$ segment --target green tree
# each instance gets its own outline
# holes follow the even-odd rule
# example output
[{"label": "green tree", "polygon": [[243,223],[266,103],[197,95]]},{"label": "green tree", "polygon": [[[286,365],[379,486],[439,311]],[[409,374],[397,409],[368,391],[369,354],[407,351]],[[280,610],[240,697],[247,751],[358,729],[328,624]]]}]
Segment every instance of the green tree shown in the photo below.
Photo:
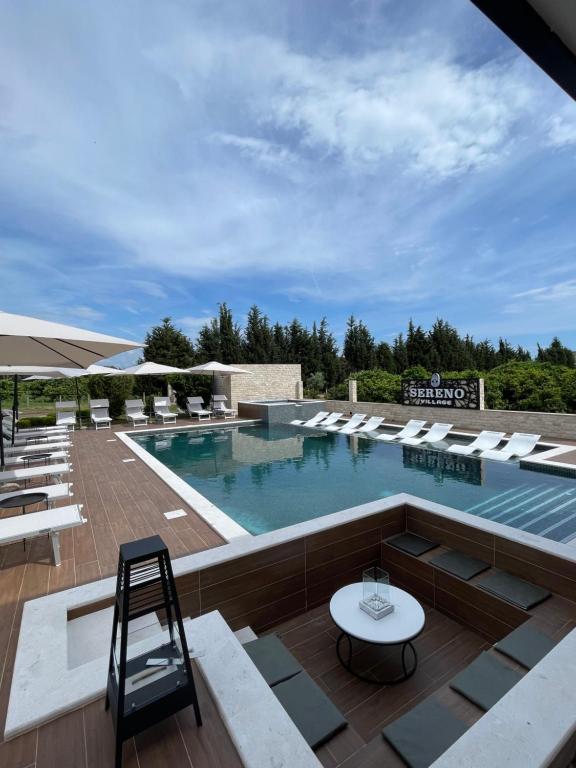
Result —
[{"label": "green tree", "polygon": [[349,371],[356,371],[369,369],[374,366],[376,358],[376,347],[374,338],[365,324],[361,321],[357,321],[354,316],[350,316],[347,322],[347,328],[345,336],[343,355]]},{"label": "green tree", "polygon": [[98,376],[86,377],[90,380],[88,384],[90,399],[109,399],[109,414],[113,419],[117,419],[124,413],[125,399],[132,399],[134,388],[134,376]]},{"label": "green tree", "polygon": [[538,344],[537,361],[545,363],[551,363],[573,368],[575,364],[575,353],[570,349],[562,344],[558,337],[554,337],[551,343],[547,348],[543,348]]},{"label": "green tree", "polygon": [[268,363],[273,362],[274,354],[274,343],[273,332],[267,316],[263,315],[257,305],[253,305],[248,312],[246,325],[243,336],[243,362],[254,363]]},{"label": "green tree", "polygon": [[162,320],[161,324],[152,328],[146,335],[143,356],[144,361],[151,361],[161,364],[185,369],[194,365],[194,349],[191,341],[183,332],[175,327],[170,318],[166,317]]},{"label": "green tree", "polygon": [[329,330],[327,320],[323,316],[318,331],[318,342],[320,362],[320,370],[323,372],[327,386],[332,386],[337,383],[341,376],[341,364],[336,341],[333,335]]}]

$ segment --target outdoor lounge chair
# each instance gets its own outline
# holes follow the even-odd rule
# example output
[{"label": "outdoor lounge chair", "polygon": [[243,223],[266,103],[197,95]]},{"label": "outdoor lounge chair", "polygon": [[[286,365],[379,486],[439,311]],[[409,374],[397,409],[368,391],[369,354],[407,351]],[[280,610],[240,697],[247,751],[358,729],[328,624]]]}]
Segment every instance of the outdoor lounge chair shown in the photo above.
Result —
[{"label": "outdoor lounge chair", "polygon": [[309,427],[312,426],[316,426],[319,422],[323,420],[329,416],[329,412],[320,411],[308,420],[293,420],[290,422],[292,425],[305,426]]},{"label": "outdoor lounge chair", "polygon": [[[34,486],[33,490],[34,493],[44,493],[48,495],[47,503],[50,508],[54,501],[67,498],[71,498],[73,495],[71,488],[73,483],[59,483],[54,485],[40,486]],[[29,488],[19,490],[0,494],[0,502],[7,498],[29,494],[32,490]]]},{"label": "outdoor lounge chair", "polygon": [[71,466],[67,463],[61,463],[43,466],[27,468],[19,468],[2,471],[0,473],[0,482],[16,482],[50,476],[50,477],[57,478],[57,482],[60,482],[63,475],[73,471]]},{"label": "outdoor lounge chair", "polygon": [[384,422],[384,417],[374,416],[369,418],[367,422],[363,425],[351,431],[356,434],[361,433],[366,433],[375,432],[380,426]]},{"label": "outdoor lounge chair", "polygon": [[0,519],[0,545],[5,545],[13,542],[48,534],[51,540],[54,566],[61,564],[59,535],[60,531],[83,524],[88,521],[82,516],[82,505],[70,505],[21,515],[17,515]]},{"label": "outdoor lounge chair", "polygon": [[495,448],[504,437],[505,433],[484,430],[470,443],[467,445],[452,445],[448,448],[448,452],[464,455],[469,455],[477,451],[483,451]]},{"label": "outdoor lounge chair", "polygon": [[526,456],[532,452],[540,439],[540,435],[525,433],[514,433],[503,448],[498,450],[484,450],[479,457],[501,461],[505,461],[515,456],[519,458]]},{"label": "outdoor lounge chair", "polygon": [[56,427],[65,427],[73,432],[74,430],[77,420],[76,415],[76,411],[77,405],[75,401],[63,401],[55,403],[56,413]]},{"label": "outdoor lounge chair", "polygon": [[336,424],[343,415],[343,413],[333,412],[323,420],[314,424],[310,425],[304,424],[301,426],[309,426],[309,428],[321,428],[335,424]]},{"label": "outdoor lounge chair", "polygon": [[407,423],[400,431],[394,434],[388,434],[384,433],[376,436],[375,439],[386,442],[390,442],[401,439],[415,436],[419,433],[426,423],[426,420],[418,420],[410,419]]},{"label": "outdoor lounge chair", "polygon": [[[352,415],[348,421],[342,426],[337,425],[339,424],[329,425],[325,427],[326,431],[337,432],[345,434],[349,434],[353,432],[364,420],[366,418],[366,414],[356,414],[358,413]],[[320,425],[322,429],[325,426],[321,425]]]},{"label": "outdoor lounge chair", "polygon": [[190,418],[194,417],[198,418],[199,421],[203,419],[209,420],[212,416],[212,412],[204,408],[204,402],[202,397],[198,396],[187,397],[186,408]]},{"label": "outdoor lounge chair", "polygon": [[214,416],[226,418],[236,418],[236,410],[226,407],[227,397],[224,395],[212,395],[212,412]]},{"label": "outdoor lounge chair", "polygon": [[434,423],[430,428],[426,434],[421,437],[407,437],[400,440],[401,443],[409,445],[419,445],[425,443],[436,443],[442,441],[454,426],[452,424],[442,423]]},{"label": "outdoor lounge chair", "polygon": [[109,403],[108,399],[99,399],[95,400],[90,400],[90,417],[91,421],[94,425],[96,430],[106,428],[111,428],[112,419],[109,415]]},{"label": "outdoor lounge chair", "polygon": [[[68,441],[67,429],[54,433],[39,433],[34,432],[29,434],[24,432],[16,433],[14,441],[14,447],[19,446],[23,447],[36,445],[35,450],[38,450],[38,444],[43,445]],[[11,433],[4,431],[3,435],[6,446],[12,446]]]},{"label": "outdoor lounge chair", "polygon": [[[19,455],[13,455],[5,456],[5,466],[14,467],[27,467],[27,458],[26,454],[21,454]],[[55,451],[50,453],[46,452],[46,462],[52,462],[67,461],[69,457],[69,453],[66,451]],[[34,466],[38,466],[38,464],[34,464]]]},{"label": "outdoor lounge chair", "polygon": [[154,397],[154,415],[157,422],[161,421],[163,424],[170,423],[176,423],[176,414],[170,410],[170,399],[167,397]]},{"label": "outdoor lounge chair", "polygon": [[130,400],[126,400],[125,403],[126,416],[129,421],[131,421],[133,426],[136,427],[139,425],[147,426],[149,417],[144,412],[144,405],[142,399],[134,399]]},{"label": "outdoor lounge chair", "polygon": [[15,443],[14,447],[7,440],[5,443],[4,452],[6,456],[20,455],[24,456],[31,453],[37,453],[44,450],[52,452],[56,451],[67,450],[74,446],[69,440],[63,440],[59,442],[53,441],[40,444],[21,444]]}]

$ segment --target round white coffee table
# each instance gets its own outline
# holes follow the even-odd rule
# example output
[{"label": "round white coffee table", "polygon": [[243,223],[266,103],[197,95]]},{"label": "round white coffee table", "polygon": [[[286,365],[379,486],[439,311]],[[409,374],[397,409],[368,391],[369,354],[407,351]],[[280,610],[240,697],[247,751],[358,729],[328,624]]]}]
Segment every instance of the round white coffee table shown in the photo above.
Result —
[{"label": "round white coffee table", "polygon": [[[412,642],[422,631],[425,621],[424,610],[418,601],[404,590],[390,586],[389,600],[394,606],[394,611],[381,619],[375,620],[359,607],[359,602],[363,596],[363,583],[346,585],[334,594],[330,602],[330,613],[333,620],[341,631],[336,647],[338,657],[343,666],[358,678],[369,682],[389,685],[404,681],[413,675],[417,667],[417,654]],[[402,676],[384,680],[354,672],[352,661],[352,639],[375,645],[401,645]],[[414,658],[413,665],[408,669],[406,662],[406,648],[410,648]],[[341,645],[345,638],[348,644],[347,658],[342,658]]]}]

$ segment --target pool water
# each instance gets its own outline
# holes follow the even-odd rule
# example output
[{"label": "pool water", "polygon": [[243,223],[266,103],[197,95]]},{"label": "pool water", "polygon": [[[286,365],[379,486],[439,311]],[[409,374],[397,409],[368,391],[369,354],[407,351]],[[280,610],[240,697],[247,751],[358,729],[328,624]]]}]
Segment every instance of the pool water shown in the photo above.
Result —
[{"label": "pool water", "polygon": [[384,443],[361,437],[339,435],[282,424],[272,424],[149,434],[132,436],[141,446],[252,534],[259,534],[402,492],[411,494],[558,541],[566,541],[576,536],[576,479],[527,470],[514,463],[502,463],[455,455],[442,451]]}]

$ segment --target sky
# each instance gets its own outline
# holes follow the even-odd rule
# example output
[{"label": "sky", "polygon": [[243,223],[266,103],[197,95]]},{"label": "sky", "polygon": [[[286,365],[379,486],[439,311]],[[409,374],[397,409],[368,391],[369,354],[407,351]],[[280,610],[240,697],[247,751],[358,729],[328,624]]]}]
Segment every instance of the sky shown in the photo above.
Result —
[{"label": "sky", "polygon": [[139,340],[166,315],[191,336],[227,301],[240,323],[254,302],[274,321],[287,322],[296,316],[307,325],[325,315],[340,342],[350,313],[364,319],[378,340],[390,341],[411,319],[427,328],[438,315],[477,339],[504,337],[533,349],[556,335],[576,349],[576,104],[467,0],[206,0],[135,0],[4,1],[0,3],[0,310],[37,316]]}]

